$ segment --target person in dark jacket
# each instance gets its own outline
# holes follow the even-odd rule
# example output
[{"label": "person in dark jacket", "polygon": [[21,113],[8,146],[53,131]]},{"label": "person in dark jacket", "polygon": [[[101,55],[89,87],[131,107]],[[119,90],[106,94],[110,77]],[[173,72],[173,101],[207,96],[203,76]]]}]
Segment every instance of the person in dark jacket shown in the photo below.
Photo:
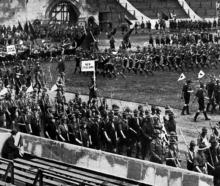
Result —
[{"label": "person in dark jacket", "polygon": [[214,186],[219,186],[220,184],[220,162],[215,168],[213,173],[214,179]]},{"label": "person in dark jacket", "polygon": [[200,83],[200,87],[197,91],[195,95],[195,98],[196,96],[198,102],[199,108],[194,117],[194,122],[196,122],[198,115],[199,117],[200,112],[204,112],[203,113],[205,117],[205,120],[210,120],[210,118],[208,118],[205,108],[205,93],[204,84],[202,83]]},{"label": "person in dark jacket", "polygon": [[2,156],[3,158],[12,160],[18,157],[19,157],[19,147],[15,146],[14,142],[15,142],[14,136],[15,137],[17,133],[17,131],[16,130],[12,130],[11,132],[11,136],[7,139],[3,147],[2,152]]}]

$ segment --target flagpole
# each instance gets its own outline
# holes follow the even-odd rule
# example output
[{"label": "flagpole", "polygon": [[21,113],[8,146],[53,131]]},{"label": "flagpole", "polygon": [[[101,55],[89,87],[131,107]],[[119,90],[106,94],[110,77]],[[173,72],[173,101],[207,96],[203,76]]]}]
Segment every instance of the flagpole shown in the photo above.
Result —
[{"label": "flagpole", "polygon": [[96,73],[94,68],[93,75],[94,83],[96,86]]}]

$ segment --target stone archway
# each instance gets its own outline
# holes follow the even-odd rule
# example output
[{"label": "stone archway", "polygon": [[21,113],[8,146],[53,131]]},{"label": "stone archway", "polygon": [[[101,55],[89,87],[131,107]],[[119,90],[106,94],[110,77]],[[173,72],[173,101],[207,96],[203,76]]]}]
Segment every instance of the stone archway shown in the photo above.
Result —
[{"label": "stone archway", "polygon": [[46,16],[47,18],[55,20],[58,23],[64,24],[63,23],[73,24],[77,23],[78,19],[80,15],[79,6],[80,6],[78,2],[75,0],[51,0],[48,7],[46,11]]}]

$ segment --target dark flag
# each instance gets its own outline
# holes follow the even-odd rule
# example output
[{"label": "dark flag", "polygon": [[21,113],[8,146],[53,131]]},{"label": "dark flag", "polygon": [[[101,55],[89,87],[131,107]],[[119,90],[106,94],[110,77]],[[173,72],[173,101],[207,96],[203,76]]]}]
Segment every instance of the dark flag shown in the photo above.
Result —
[{"label": "dark flag", "polygon": [[128,42],[131,34],[133,32],[134,28],[131,29],[126,33],[125,34],[123,37],[123,40],[126,42]]},{"label": "dark flag", "polygon": [[170,10],[169,13],[169,19],[175,19],[176,17],[176,15],[173,9],[172,13]]},{"label": "dark flag", "polygon": [[84,49],[89,50],[93,43],[94,44],[96,41],[96,39],[95,39],[93,34],[92,31],[87,31],[84,27],[84,33],[81,37],[80,39],[76,40],[77,46],[78,47],[80,46]]},{"label": "dark flag", "polygon": [[35,31],[30,21],[29,23],[29,33],[32,39],[35,39],[36,37]]},{"label": "dark flag", "polygon": [[125,15],[124,18],[126,22],[130,25],[132,25],[132,23],[129,18]]},{"label": "dark flag", "polygon": [[96,43],[96,41],[93,35],[92,31],[85,31],[86,35],[85,33],[84,39],[81,44],[81,47],[84,49],[89,50],[92,44],[94,44],[95,41]]},{"label": "dark flag", "polygon": [[173,16],[171,12],[169,10],[169,19],[173,19]]},{"label": "dark flag", "polygon": [[114,28],[112,31],[107,34],[107,38],[109,39],[116,34],[117,30],[117,28]]},{"label": "dark flag", "polygon": [[125,35],[123,37],[122,48],[124,49],[131,48],[131,44],[130,39],[129,39],[132,32],[133,32],[134,28],[130,29],[129,30],[126,34],[125,32]]},{"label": "dark flag", "polygon": [[17,30],[22,31],[23,31],[23,29],[21,25],[20,21],[18,21],[18,25]]},{"label": "dark flag", "polygon": [[168,20],[170,18],[163,12],[161,12],[161,18],[164,20]]},{"label": "dark flag", "polygon": [[24,26],[24,32],[28,34],[29,34],[29,29],[27,21],[26,22]]}]

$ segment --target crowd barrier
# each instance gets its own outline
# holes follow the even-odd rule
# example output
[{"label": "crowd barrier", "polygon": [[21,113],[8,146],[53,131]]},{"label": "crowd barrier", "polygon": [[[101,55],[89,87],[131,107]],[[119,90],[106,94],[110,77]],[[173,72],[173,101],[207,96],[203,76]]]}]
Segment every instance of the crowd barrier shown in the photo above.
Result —
[{"label": "crowd barrier", "polygon": [[[156,164],[148,161],[145,161],[127,157],[82,147],[38,137],[22,133],[21,136],[23,140],[24,147],[24,151],[33,155],[62,162],[84,168],[120,177],[134,180],[143,183],[154,186],[213,186],[213,177],[206,175],[188,171],[183,169],[170,167],[163,165]],[[1,152],[3,144],[9,135],[4,133],[9,131],[4,129],[0,129],[0,138],[1,142],[0,151]]]}]

